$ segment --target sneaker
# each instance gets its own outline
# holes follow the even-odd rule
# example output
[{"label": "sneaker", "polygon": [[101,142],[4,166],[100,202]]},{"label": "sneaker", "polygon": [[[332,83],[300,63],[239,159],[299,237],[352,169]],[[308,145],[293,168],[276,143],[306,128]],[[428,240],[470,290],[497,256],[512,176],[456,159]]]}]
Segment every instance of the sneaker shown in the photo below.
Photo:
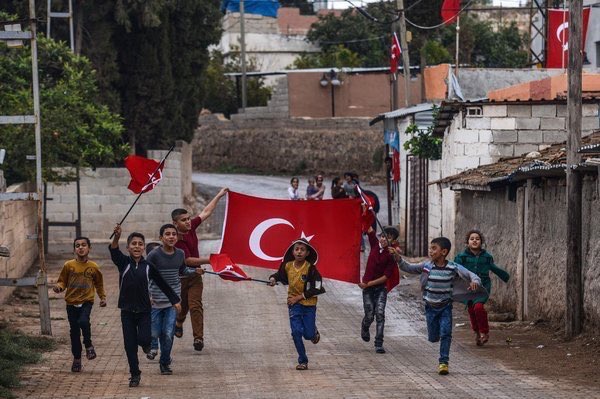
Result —
[{"label": "sneaker", "polygon": [[129,387],[135,387],[139,386],[141,379],[141,374],[136,374],[138,375],[132,375],[129,380]]},{"label": "sneaker", "polygon": [[313,344],[317,344],[320,340],[320,334],[318,330],[317,330],[314,337],[311,340],[311,341]]},{"label": "sneaker", "polygon": [[92,360],[96,358],[97,356],[97,355],[93,346],[91,346],[86,348],[86,357],[88,360]]},{"label": "sneaker", "polygon": [[148,346],[142,346],[142,351],[146,354],[148,355],[151,351],[152,350],[150,345],[146,345]]},{"label": "sneaker", "polygon": [[488,342],[489,338],[489,334],[485,334],[483,332],[480,336],[480,341],[482,346],[486,343]]},{"label": "sneaker", "polygon": [[160,367],[160,371],[162,375],[172,375],[173,373],[173,372],[169,365],[166,365],[161,363],[159,366]]},{"label": "sneaker", "polygon": [[361,337],[363,341],[368,342],[370,341],[370,333],[368,329],[365,329],[361,327]]},{"label": "sneaker", "polygon": [[438,373],[441,375],[446,375],[449,373],[449,369],[448,364],[444,363],[440,363],[438,367]]},{"label": "sneaker", "polygon": [[147,359],[152,360],[154,360],[158,353],[158,350],[154,349],[151,349],[149,353],[146,354]]},{"label": "sneaker", "polygon": [[375,352],[379,354],[385,354],[386,352],[384,348],[382,347],[384,346],[376,346],[375,348]]},{"label": "sneaker", "polygon": [[484,344],[481,341],[481,337],[479,333],[480,332],[475,332],[476,340],[476,344],[477,346],[481,346]]},{"label": "sneaker", "polygon": [[198,351],[202,351],[204,344],[203,339],[195,339],[193,345],[195,350]]},{"label": "sneaker", "polygon": [[180,338],[183,336],[183,326],[180,326],[176,325],[174,331],[174,333],[175,337]]},{"label": "sneaker", "polygon": [[74,358],[73,361],[71,369],[72,372],[81,372],[82,368],[82,366],[81,359]]},{"label": "sneaker", "polygon": [[296,370],[307,370],[308,368],[308,364],[306,363],[301,363],[296,366]]}]

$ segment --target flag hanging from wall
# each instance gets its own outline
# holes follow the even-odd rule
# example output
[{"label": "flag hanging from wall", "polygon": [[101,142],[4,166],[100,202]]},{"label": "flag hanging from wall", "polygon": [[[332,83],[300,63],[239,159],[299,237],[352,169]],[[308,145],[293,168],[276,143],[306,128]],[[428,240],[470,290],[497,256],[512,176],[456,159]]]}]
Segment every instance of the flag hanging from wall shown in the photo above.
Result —
[{"label": "flag hanging from wall", "polygon": [[[550,9],[548,12],[548,22],[547,53],[546,68],[567,68],[568,64],[569,19],[569,10],[557,9]],[[583,9],[582,42],[582,49],[585,49],[585,45],[590,12],[590,8],[588,7]]]},{"label": "flag hanging from wall", "polygon": [[250,196],[229,191],[227,195],[226,211],[220,253],[229,255],[234,262],[247,265],[275,269],[279,267],[285,253],[292,241],[301,238],[306,238],[319,254],[317,267],[323,277],[354,283],[359,283],[360,265],[361,208],[359,199],[344,199],[313,201],[294,201],[262,198]]},{"label": "flag hanging from wall", "polygon": [[125,158],[124,163],[130,174],[131,180],[127,188],[136,194],[145,193],[151,190],[159,183],[162,178],[162,171],[165,163],[161,164],[157,161],[135,155],[131,155]]}]

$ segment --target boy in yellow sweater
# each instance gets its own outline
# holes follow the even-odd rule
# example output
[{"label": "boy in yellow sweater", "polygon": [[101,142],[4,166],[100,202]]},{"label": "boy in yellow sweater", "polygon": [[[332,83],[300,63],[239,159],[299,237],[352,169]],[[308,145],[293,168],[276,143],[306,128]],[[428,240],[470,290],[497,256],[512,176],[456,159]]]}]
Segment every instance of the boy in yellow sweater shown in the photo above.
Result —
[{"label": "boy in yellow sweater", "polygon": [[71,369],[72,372],[80,372],[82,368],[81,358],[82,350],[80,335],[82,334],[88,360],[96,359],[96,353],[91,340],[91,331],[90,316],[96,291],[100,299],[100,307],[106,306],[106,296],[103,285],[103,277],[97,264],[89,260],[88,257],[91,246],[89,238],[85,237],[77,237],[74,241],[74,252],[77,258],[67,261],[64,265],[53,291],[59,293],[66,290],[65,295],[66,307],[70,328],[71,350],[74,358]]}]

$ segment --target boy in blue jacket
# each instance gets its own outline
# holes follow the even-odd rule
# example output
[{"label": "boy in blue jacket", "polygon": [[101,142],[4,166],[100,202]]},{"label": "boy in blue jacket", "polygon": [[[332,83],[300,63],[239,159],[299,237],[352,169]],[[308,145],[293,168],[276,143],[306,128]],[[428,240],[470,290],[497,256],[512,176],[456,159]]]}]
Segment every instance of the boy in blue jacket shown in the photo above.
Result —
[{"label": "boy in blue jacket", "polygon": [[121,318],[124,344],[131,376],[129,383],[129,387],[137,387],[141,379],[141,374],[137,352],[138,345],[142,347],[144,353],[149,353],[151,349],[151,305],[149,287],[149,280],[154,281],[158,287],[168,298],[170,302],[177,311],[181,310],[179,297],[161,276],[154,266],[146,261],[143,257],[145,246],[145,238],[141,233],[133,232],[127,237],[127,249],[129,256],[124,255],[119,249],[118,242],[122,232],[121,227],[118,223],[114,229],[114,236],[109,248],[112,260],[119,270],[119,286],[120,290],[118,302],[118,306],[121,310]]}]

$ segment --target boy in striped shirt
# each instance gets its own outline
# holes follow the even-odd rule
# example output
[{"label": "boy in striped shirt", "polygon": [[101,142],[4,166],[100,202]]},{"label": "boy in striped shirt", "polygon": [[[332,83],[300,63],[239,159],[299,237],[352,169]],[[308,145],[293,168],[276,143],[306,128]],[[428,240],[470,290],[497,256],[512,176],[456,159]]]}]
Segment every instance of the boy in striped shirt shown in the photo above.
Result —
[{"label": "boy in striped shirt", "polygon": [[[151,280],[149,288],[152,306],[151,315],[151,330],[152,338],[151,349],[147,356],[151,361],[157,356],[160,341],[160,356],[159,365],[161,374],[166,375],[172,374],[171,363],[171,356],[177,312],[171,305],[169,299],[157,285]],[[203,274],[204,270],[200,268],[186,268],[184,251],[175,247],[178,237],[177,228],[172,224],[165,224],[160,228],[159,235],[162,245],[155,248],[147,255],[147,261],[153,265],[165,281],[179,297],[181,293],[180,275],[186,276],[194,274]]]},{"label": "boy in striped shirt", "polygon": [[[452,300],[459,300],[472,299],[483,294],[478,290],[482,283],[479,277],[462,266],[446,259],[451,248],[451,241],[444,237],[439,237],[432,240],[429,247],[429,260],[416,264],[411,264],[402,259],[399,266],[401,270],[414,274],[420,274],[420,281],[425,303],[425,311],[428,333],[428,339],[431,343],[440,341],[440,353],[438,370],[439,374],[444,375],[448,374],[449,355],[452,336]],[[394,252],[394,256],[399,256],[399,252]]]}]

